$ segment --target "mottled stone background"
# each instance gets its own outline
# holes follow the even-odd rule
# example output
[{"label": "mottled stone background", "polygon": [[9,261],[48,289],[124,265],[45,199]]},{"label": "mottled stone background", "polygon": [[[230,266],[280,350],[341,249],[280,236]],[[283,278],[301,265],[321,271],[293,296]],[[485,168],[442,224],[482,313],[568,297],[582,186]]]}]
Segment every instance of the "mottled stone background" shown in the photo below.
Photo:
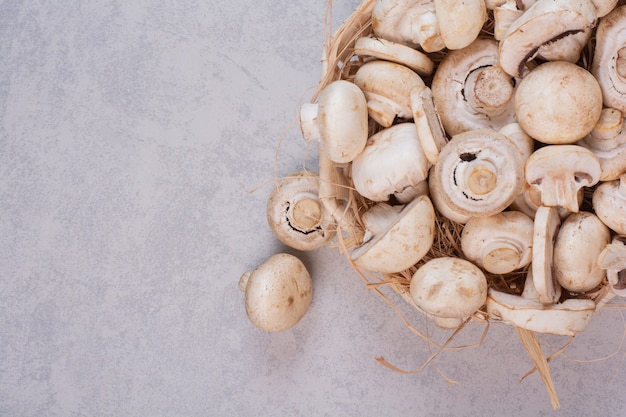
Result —
[{"label": "mottled stone background", "polygon": [[[316,168],[315,147],[308,150],[295,123],[300,104],[309,97],[319,78],[326,1],[101,1],[0,1],[0,416],[377,416],[626,415],[626,366],[621,343],[625,325],[619,310],[602,311],[564,355],[551,363],[563,409],[554,414],[543,385],[535,373],[520,383],[519,379],[532,365],[511,327],[492,325],[480,347],[443,353],[419,374],[406,375],[391,371],[374,360],[380,355],[402,369],[418,369],[433,353],[378,296],[368,291],[337,250],[328,248],[300,255],[314,276],[315,294],[308,314],[293,330],[266,335],[249,324],[237,284],[240,275],[283,248],[265,225],[265,203],[273,179],[304,167]],[[336,29],[359,2],[336,0],[332,20]],[[468,328],[456,341],[471,344],[480,341],[482,325]],[[417,328],[426,329],[427,322],[410,309],[403,309]],[[430,333],[441,342],[448,335],[429,326]],[[557,349],[564,340],[546,338]],[[618,352],[603,361],[585,363]]]}]

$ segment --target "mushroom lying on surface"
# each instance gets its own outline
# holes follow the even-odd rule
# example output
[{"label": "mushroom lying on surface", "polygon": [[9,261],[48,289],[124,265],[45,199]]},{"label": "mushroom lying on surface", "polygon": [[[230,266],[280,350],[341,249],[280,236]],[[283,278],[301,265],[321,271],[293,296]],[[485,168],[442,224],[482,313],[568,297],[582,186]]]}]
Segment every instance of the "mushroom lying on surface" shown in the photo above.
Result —
[{"label": "mushroom lying on surface", "polygon": [[528,265],[531,261],[533,234],[533,221],[523,213],[512,211],[508,211],[489,216],[470,218],[463,228],[461,239],[461,247],[464,254],[468,259],[489,272],[496,274],[506,274]]},{"label": "mushroom lying on surface", "polygon": [[622,114],[619,110],[611,108],[603,108],[601,116],[591,133],[576,144],[587,148],[593,152],[599,159],[601,167],[601,171],[600,181],[611,181],[617,179],[624,172],[626,172],[626,130],[624,120]]},{"label": "mushroom lying on surface", "polygon": [[371,208],[362,215],[362,220],[367,230],[363,244],[352,251],[351,257],[356,266],[369,271],[387,273],[399,272],[409,268],[417,263],[431,248],[435,233],[435,214],[433,206],[428,196],[419,196],[405,206],[391,206],[385,203],[379,203]]},{"label": "mushroom lying on surface", "polygon": [[280,253],[272,256],[251,272],[244,273],[239,282],[239,289],[245,292],[245,304],[247,314],[250,320],[256,327],[269,332],[279,332],[289,329],[299,322],[309,308],[312,298],[312,280],[305,266],[299,259],[292,255],[284,253]]},{"label": "mushroom lying on surface", "polygon": [[507,137],[493,130],[475,130],[456,135],[443,147],[436,165],[431,170],[429,177],[430,194],[437,209],[454,220],[463,223],[473,216],[489,216],[500,212],[510,205],[523,189],[524,183],[524,168],[518,149]]},{"label": "mushroom lying on surface", "polygon": [[573,143],[587,135],[594,127],[600,118],[602,109],[602,93],[598,83],[591,73],[576,65],[568,62],[557,61],[544,63],[533,70],[521,80],[515,95],[515,110],[519,124],[525,132],[538,141],[549,144],[568,144]]},{"label": "mushroom lying on surface", "polygon": [[579,212],[578,192],[583,187],[590,187],[598,183],[601,173],[600,161],[592,152],[585,148],[577,145],[549,145],[535,151],[526,162],[525,175],[527,183],[540,195],[541,205],[553,207],[563,207],[572,212]]},{"label": "mushroom lying on surface", "polygon": [[617,233],[622,235],[626,235],[626,173],[623,173],[618,180],[604,182],[595,189],[592,199],[593,208],[599,219],[611,229]]},{"label": "mushroom lying on surface", "polygon": [[417,270],[410,281],[410,294],[417,307],[427,315],[439,326],[445,328],[455,328],[459,326],[485,303],[488,287],[487,280],[480,268],[468,261],[459,258],[447,257],[440,257],[428,261]]},{"label": "mushroom lying on surface", "polygon": [[276,186],[269,196],[267,204],[267,220],[271,230],[280,241],[293,248],[304,251],[317,249],[325,245],[335,234],[336,225],[334,219],[319,200],[319,177],[313,172],[304,171],[294,173],[282,179]]},{"label": "mushroom lying on surface", "polygon": [[553,273],[553,262],[554,244],[558,231],[561,222],[556,208],[541,206],[536,213],[534,221],[534,227],[531,272],[532,270],[533,284],[537,293],[537,299],[540,303],[547,304],[552,304],[557,302],[561,295],[561,288]]},{"label": "mushroom lying on surface", "polygon": [[368,135],[368,115],[366,98],[362,91],[353,83],[343,80],[337,80],[326,86],[320,93],[317,104],[307,103],[301,107],[300,116],[300,124],[304,138],[308,141],[320,139],[321,143],[321,151],[327,154],[332,161],[339,163],[350,162],[364,148]]},{"label": "mushroom lying on surface", "polygon": [[605,270],[610,287],[613,293],[622,297],[626,297],[626,236],[622,235],[618,235],[613,238],[612,242],[603,249],[598,258],[599,267]]},{"label": "mushroom lying on surface", "polygon": [[407,67],[422,75],[430,75],[434,68],[434,63],[427,55],[417,50],[406,45],[390,41],[385,39],[372,37],[360,37],[355,42],[354,49],[354,53],[359,56],[369,56],[383,60],[393,62]]},{"label": "mushroom lying on surface", "polygon": [[553,255],[553,272],[556,279],[564,289],[579,293],[592,291],[602,283],[606,273],[598,266],[598,255],[610,241],[610,230],[593,213],[585,212],[580,212],[572,214],[563,221],[558,232],[554,246]]}]

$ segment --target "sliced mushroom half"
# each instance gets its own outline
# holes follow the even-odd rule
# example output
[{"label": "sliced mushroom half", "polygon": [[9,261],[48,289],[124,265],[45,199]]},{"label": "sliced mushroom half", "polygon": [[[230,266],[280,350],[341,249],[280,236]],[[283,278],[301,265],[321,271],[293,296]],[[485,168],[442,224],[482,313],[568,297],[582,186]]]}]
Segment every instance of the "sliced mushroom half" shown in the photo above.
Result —
[{"label": "sliced mushroom half", "polygon": [[598,258],[599,267],[605,270],[611,290],[617,295],[622,297],[626,297],[626,236],[622,235],[618,235],[613,238],[612,242],[603,249]]},{"label": "sliced mushroom half", "polygon": [[601,167],[601,171],[600,181],[611,181],[619,178],[622,173],[626,171],[626,130],[624,120],[622,114],[619,110],[611,108],[603,108],[601,116],[591,133],[576,144],[585,147],[592,151],[599,159]]},{"label": "sliced mushroom half", "polygon": [[533,283],[538,295],[538,302],[545,304],[552,304],[557,302],[561,295],[561,288],[553,273],[553,261],[554,245],[558,230],[561,222],[556,208],[542,206],[537,210],[534,221],[533,247],[532,254],[532,269]]},{"label": "sliced mushroom half", "polygon": [[358,38],[355,42],[354,49],[354,53],[359,56],[370,56],[379,59],[389,61],[403,65],[413,70],[421,75],[429,75],[433,72],[434,64],[432,60],[425,54],[409,46],[384,39],[376,37],[369,36]]}]

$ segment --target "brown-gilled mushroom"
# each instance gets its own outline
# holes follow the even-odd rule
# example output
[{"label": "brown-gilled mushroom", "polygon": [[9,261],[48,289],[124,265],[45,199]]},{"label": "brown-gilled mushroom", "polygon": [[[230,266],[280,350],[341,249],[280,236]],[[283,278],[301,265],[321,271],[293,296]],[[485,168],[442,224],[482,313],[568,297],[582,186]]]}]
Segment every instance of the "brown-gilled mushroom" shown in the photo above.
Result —
[{"label": "brown-gilled mushroom", "polygon": [[416,128],[413,123],[400,123],[380,131],[368,139],[366,147],[354,160],[352,164],[352,178],[355,188],[359,194],[373,201],[387,201],[393,194],[402,203],[408,202],[418,193],[414,192],[427,178],[430,165],[421,147],[417,134]]},{"label": "brown-gilled mushroom", "polygon": [[510,205],[523,189],[524,183],[524,165],[517,147],[505,136],[495,130],[472,130],[455,136],[442,148],[437,162],[430,171],[429,178],[430,195],[436,208],[443,214],[458,222],[463,223],[473,216],[489,216],[500,212]]},{"label": "brown-gilled mushroom", "polygon": [[497,55],[497,42],[492,39],[479,38],[465,48],[449,52],[441,62],[434,75],[431,87],[433,98],[441,118],[442,124],[449,136],[453,136],[464,131],[486,128],[498,130],[505,125],[515,121],[515,110],[513,98],[518,81],[504,72],[498,64]]},{"label": "brown-gilled mushroom", "polygon": [[472,43],[478,36],[487,18],[487,10],[484,0],[466,0],[460,2],[456,0],[434,0],[435,10],[441,36],[447,49],[452,50],[462,49]]},{"label": "brown-gilled mushroom", "polygon": [[390,127],[396,118],[411,119],[412,115],[410,92],[414,87],[424,86],[424,82],[419,75],[406,66],[387,61],[378,60],[364,63],[357,71],[353,81],[364,93],[366,99],[369,116],[383,127]]},{"label": "brown-gilled mushroom", "polygon": [[306,103],[301,107],[300,116],[300,123],[303,135],[306,141],[320,140],[321,151],[328,155],[331,160],[338,163],[350,162],[364,148],[368,135],[368,115],[366,98],[362,91],[354,84],[345,80],[336,80],[329,84],[320,92],[317,103]]},{"label": "brown-gilled mushroom", "polygon": [[484,273],[475,265],[467,260],[451,257],[440,257],[428,261],[415,272],[410,283],[410,295],[417,307],[428,316],[439,326],[445,328],[455,328],[459,326],[480,308],[486,301],[488,286]]},{"label": "brown-gilled mushroom", "polygon": [[525,132],[538,141],[549,144],[571,144],[582,138],[592,131],[600,117],[602,109],[602,94],[598,83],[590,72],[572,63],[561,61],[544,63],[531,71],[528,75],[524,77],[517,88],[514,101],[517,118],[520,125]]},{"label": "brown-gilled mushroom", "polygon": [[499,62],[505,72],[515,77],[522,77],[526,63],[533,58],[540,48],[555,41],[584,31],[594,27],[597,19],[596,9],[591,0],[539,0],[531,6],[517,19],[511,25],[499,43]]},{"label": "brown-gilled mushroom", "polygon": [[354,53],[359,56],[368,56],[406,66],[421,75],[430,75],[434,68],[434,63],[427,55],[409,46],[384,39],[370,36],[366,36],[356,39],[354,46]]},{"label": "brown-gilled mushroom", "polygon": [[605,106],[617,109],[626,115],[626,5],[616,8],[600,20],[596,33],[596,47],[592,63],[591,71],[598,81],[601,87]]},{"label": "brown-gilled mushroom", "polygon": [[325,245],[335,234],[336,225],[333,216],[324,207],[319,198],[319,179],[317,174],[309,171],[300,171],[292,174],[282,179],[271,192],[267,202],[266,214],[268,223],[275,236],[283,243],[293,248],[304,251],[317,249]]},{"label": "brown-gilled mushroom", "polygon": [[461,248],[466,258],[489,272],[496,274],[507,274],[517,269],[527,266],[531,262],[534,227],[533,220],[523,213],[512,211],[505,211],[491,216],[475,217],[470,218],[463,228],[461,239]]},{"label": "brown-gilled mushroom", "polygon": [[405,206],[391,206],[385,203],[377,203],[362,215],[362,220],[367,230],[364,239],[364,243],[352,251],[351,257],[355,265],[363,269],[374,272],[389,273],[399,272],[407,269],[416,264],[431,248],[435,233],[435,214],[433,206],[428,196],[419,196]]},{"label": "brown-gilled mushroom", "polygon": [[571,212],[579,212],[579,190],[583,187],[591,187],[599,181],[601,169],[599,160],[592,152],[585,148],[577,145],[548,145],[536,150],[526,162],[525,175],[527,183],[540,194],[541,204],[545,206],[566,208]]},{"label": "brown-gilled mushroom", "polygon": [[614,294],[622,297],[626,297],[626,236],[622,235],[616,235],[613,239],[610,244],[607,244],[598,257],[598,263],[599,267],[605,270],[610,288]]},{"label": "brown-gilled mushroom", "polygon": [[245,305],[247,314],[252,324],[261,329],[270,332],[277,332],[288,330],[300,321],[309,308],[312,298],[312,280],[304,264],[295,256],[283,252],[272,256],[251,272],[247,272],[242,275],[239,282],[239,289],[245,293]]},{"label": "brown-gilled mushroom", "polygon": [[535,214],[534,225],[533,243],[531,267],[533,280],[533,284],[537,293],[537,299],[540,303],[547,304],[552,304],[557,302],[561,295],[561,287],[553,273],[553,258],[554,244],[558,231],[561,222],[556,208],[540,206]]},{"label": "brown-gilled mushroom", "polygon": [[618,180],[604,182],[597,187],[594,191],[592,199],[593,208],[599,219],[611,229],[617,233],[622,235],[626,235],[626,173],[623,173]]},{"label": "brown-gilled mushroom", "polygon": [[587,148],[593,152],[599,159],[601,167],[601,172],[600,181],[611,181],[617,179],[622,173],[626,171],[626,127],[622,114],[619,110],[611,108],[603,108],[600,119],[590,134],[576,144]]},{"label": "brown-gilled mushroom", "polygon": [[372,10],[372,29],[376,36],[395,42],[406,44],[413,47],[420,47],[426,53],[440,51],[446,47],[440,33],[433,0],[377,0]]},{"label": "brown-gilled mushroom", "polygon": [[556,279],[565,290],[578,293],[585,293],[593,290],[600,285],[605,276],[605,271],[598,266],[598,255],[610,241],[610,230],[593,213],[587,212],[572,213],[562,222],[554,244],[553,257],[553,271]]}]

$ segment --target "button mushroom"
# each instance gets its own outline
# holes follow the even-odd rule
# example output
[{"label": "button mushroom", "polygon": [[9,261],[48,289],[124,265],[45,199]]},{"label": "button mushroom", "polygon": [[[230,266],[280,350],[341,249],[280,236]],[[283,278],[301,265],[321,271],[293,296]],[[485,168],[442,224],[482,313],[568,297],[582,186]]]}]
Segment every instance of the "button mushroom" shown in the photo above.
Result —
[{"label": "button mushroom", "polygon": [[541,205],[553,207],[563,207],[572,212],[579,212],[578,192],[583,187],[591,187],[599,181],[601,169],[599,160],[592,152],[585,148],[577,145],[549,145],[535,151],[526,162],[525,175],[527,183],[540,195]]},{"label": "button mushroom", "polygon": [[611,108],[606,108],[602,110],[601,116],[591,133],[576,144],[585,147],[592,151],[599,159],[601,167],[601,171],[600,181],[611,181],[617,179],[622,173],[626,171],[626,131],[623,117],[619,110]]},{"label": "button mushroom", "polygon": [[301,107],[300,116],[300,122],[303,135],[306,141],[320,140],[322,152],[326,153],[331,160],[338,163],[350,162],[364,148],[368,135],[368,122],[367,103],[363,92],[351,82],[343,80],[337,80],[327,85],[320,93],[317,104],[307,103]]},{"label": "button mushroom", "polygon": [[508,211],[485,217],[472,217],[464,226],[461,237],[461,247],[464,254],[468,259],[489,272],[496,274],[506,274],[528,265],[531,260],[534,225],[532,219],[520,212]]},{"label": "button mushroom", "polygon": [[587,135],[594,128],[600,117],[602,109],[602,94],[598,83],[591,73],[576,65],[568,62],[556,61],[540,65],[523,78],[517,89],[514,102],[518,121],[524,131],[538,141],[549,144],[568,144],[573,143]]},{"label": "button mushroom", "polygon": [[351,257],[356,266],[369,271],[387,273],[399,272],[407,269],[419,262],[430,249],[434,240],[435,230],[435,216],[434,209],[430,200],[427,196],[420,196],[405,206],[391,206],[385,203],[378,203],[363,214],[362,219],[367,231],[362,245],[353,250]]},{"label": "button mushroom", "polygon": [[324,207],[319,198],[319,179],[316,173],[305,171],[294,173],[282,179],[271,192],[267,202],[267,221],[274,235],[283,243],[293,248],[305,251],[317,249],[325,245],[335,234],[336,225],[333,217]]},{"label": "button mushroom", "polygon": [[465,48],[449,52],[441,62],[433,78],[431,88],[435,103],[440,115],[443,126],[448,134],[452,136],[465,131],[486,128],[498,130],[505,125],[515,121],[515,110],[513,98],[518,81],[504,72],[498,64],[497,51],[497,42],[492,39],[486,39],[480,38]]},{"label": "button mushroom", "polygon": [[592,199],[593,208],[599,219],[611,229],[617,233],[622,235],[626,234],[626,173],[623,173],[618,180],[604,182],[595,189]]},{"label": "button mushroom", "polygon": [[429,75],[433,72],[434,64],[432,60],[425,54],[417,50],[406,45],[390,41],[385,39],[368,36],[358,38],[355,42],[354,49],[354,53],[359,56],[370,56],[379,59],[393,62],[407,67],[422,75]]},{"label": "button mushroom", "polygon": [[364,150],[355,159],[352,164],[352,178],[355,188],[359,194],[373,201],[387,201],[391,195],[397,195],[401,203],[405,203],[411,200],[415,195],[413,191],[427,178],[430,165],[421,147],[417,134],[416,128],[413,123],[401,123],[382,130],[370,137]]},{"label": "button mushroom", "polygon": [[553,257],[553,269],[556,279],[564,289],[574,292],[583,293],[591,291],[600,285],[605,276],[605,272],[598,266],[598,255],[610,241],[610,230],[593,213],[585,212],[580,212],[572,214],[563,221],[558,232],[554,246]]},{"label": "button mushroom", "polygon": [[464,48],[474,41],[478,36],[487,18],[487,10],[484,0],[467,0],[460,2],[456,0],[434,0],[436,16],[439,24],[439,30],[445,46],[450,50],[454,50]]},{"label": "button mushroom", "polygon": [[456,213],[461,219],[473,216],[489,216],[500,212],[510,205],[516,197],[523,190],[524,180],[523,164],[518,149],[506,136],[491,130],[475,130],[456,135],[443,147],[436,165],[431,170],[429,177],[430,194],[437,209],[443,213],[448,212]]},{"label": "button mushroom", "polygon": [[470,316],[483,306],[486,301],[488,286],[484,273],[475,265],[468,261],[459,258],[449,257],[440,257],[428,261],[415,272],[410,283],[410,294],[417,307],[432,319],[439,326],[445,328],[455,328],[459,326]]},{"label": "button mushroom", "polygon": [[247,314],[252,324],[262,330],[270,332],[278,332],[290,329],[300,321],[309,308],[312,298],[312,280],[304,264],[295,256],[283,252],[272,256],[251,272],[244,273],[239,282],[239,288],[245,292],[245,305]]},{"label": "button mushroom", "polygon": [[613,241],[604,248],[598,257],[598,263],[600,267],[606,271],[607,278],[612,292],[621,297],[626,297],[626,236],[622,235],[618,235],[613,238]]},{"label": "button mushroom", "polygon": [[598,81],[602,90],[603,99],[606,106],[617,109],[626,115],[626,6],[620,6],[601,19],[596,32],[596,47],[593,58],[591,71]]}]

